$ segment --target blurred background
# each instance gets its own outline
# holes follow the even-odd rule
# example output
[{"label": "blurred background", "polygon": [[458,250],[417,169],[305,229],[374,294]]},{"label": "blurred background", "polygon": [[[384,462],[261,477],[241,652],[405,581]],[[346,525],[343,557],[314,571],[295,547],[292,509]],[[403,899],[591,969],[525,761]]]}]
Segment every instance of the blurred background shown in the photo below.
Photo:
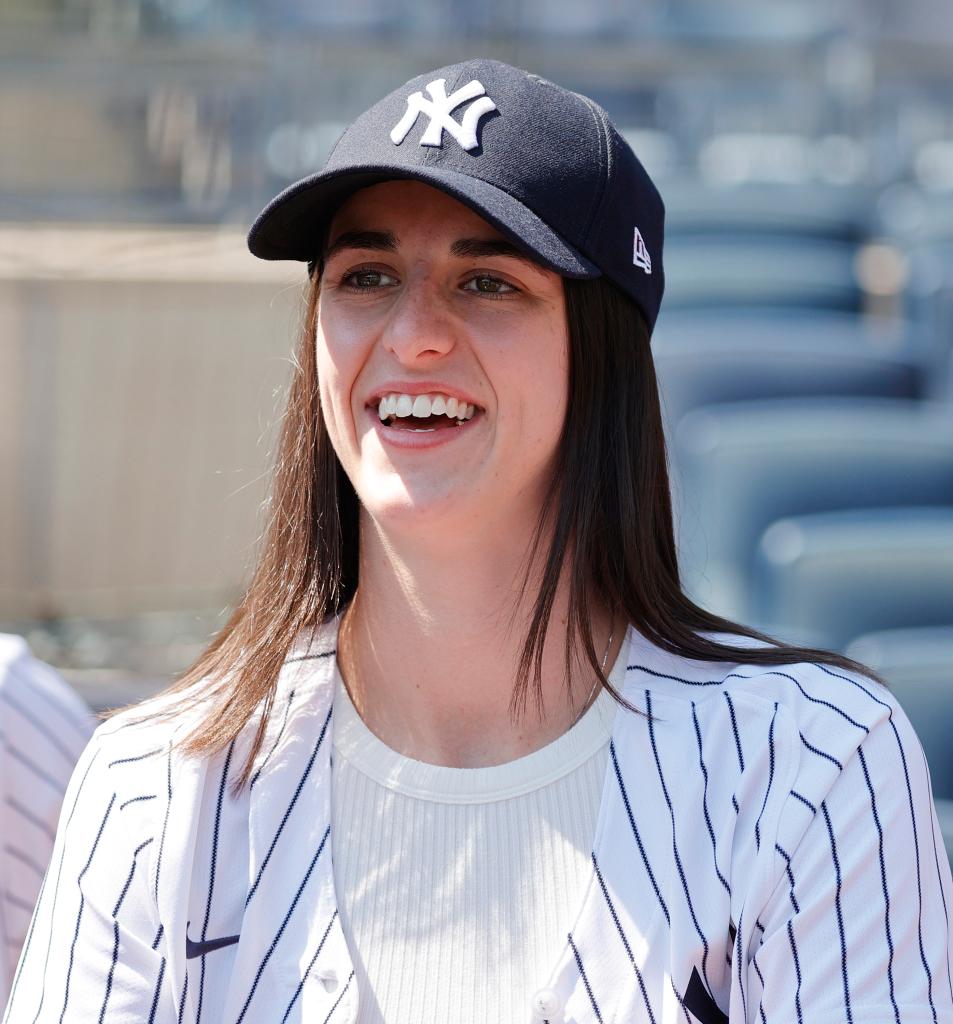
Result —
[{"label": "blurred background", "polygon": [[262,525],[271,454],[299,324],[303,268],[258,262],[245,252],[244,233],[261,206],[285,184],[320,166],[344,124],[376,99],[420,71],[478,54],[499,57],[589,94],[606,107],[660,186],[668,208],[666,297],[653,344],[663,393],[685,586],[706,607],[784,637],[848,652],[888,677],[926,746],[946,834],[952,838],[953,689],[953,9],[947,0],[725,0],[720,2],[569,0],[347,0],[0,0],[0,630],[21,634],[98,709],[156,691],[198,654],[243,587]]}]

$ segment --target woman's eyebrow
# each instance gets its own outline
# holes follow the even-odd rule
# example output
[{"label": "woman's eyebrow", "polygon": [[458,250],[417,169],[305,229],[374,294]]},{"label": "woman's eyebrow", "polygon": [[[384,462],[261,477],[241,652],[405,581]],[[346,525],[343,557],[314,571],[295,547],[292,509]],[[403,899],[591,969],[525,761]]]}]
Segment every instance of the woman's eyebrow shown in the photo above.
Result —
[{"label": "woman's eyebrow", "polygon": [[461,238],[452,243],[450,250],[452,256],[462,258],[483,258],[500,256],[518,259],[539,269],[535,261],[515,245],[507,240],[499,239]]},{"label": "woman's eyebrow", "polygon": [[[450,254],[457,258],[468,258],[475,259],[493,257],[507,257],[516,259],[538,268],[536,262],[514,244],[505,239],[487,239],[471,237],[458,239],[450,245]],[[393,232],[372,230],[352,230],[341,233],[327,248],[322,259],[326,262],[340,251],[347,249],[373,250],[392,253],[398,251],[398,238]]]},{"label": "woman's eyebrow", "polygon": [[329,244],[323,255],[323,260],[327,261],[334,255],[342,250],[351,248],[389,252],[396,252],[398,247],[397,238],[395,234],[389,231],[352,230],[344,232]]}]

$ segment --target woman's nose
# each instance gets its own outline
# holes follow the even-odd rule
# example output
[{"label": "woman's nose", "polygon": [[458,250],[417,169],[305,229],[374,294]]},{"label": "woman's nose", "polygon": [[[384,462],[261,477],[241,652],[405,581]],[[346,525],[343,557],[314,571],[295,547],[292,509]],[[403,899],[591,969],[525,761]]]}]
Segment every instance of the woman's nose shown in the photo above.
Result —
[{"label": "woman's nose", "polygon": [[383,334],[384,346],[403,363],[409,364],[430,362],[448,354],[453,348],[456,342],[454,323],[438,288],[430,283],[407,284],[392,308],[390,317]]}]

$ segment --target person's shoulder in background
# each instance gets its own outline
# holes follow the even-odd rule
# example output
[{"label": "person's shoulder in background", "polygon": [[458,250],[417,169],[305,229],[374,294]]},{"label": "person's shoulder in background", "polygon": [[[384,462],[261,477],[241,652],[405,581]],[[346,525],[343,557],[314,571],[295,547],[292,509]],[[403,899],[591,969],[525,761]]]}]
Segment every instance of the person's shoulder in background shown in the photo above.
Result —
[{"label": "person's shoulder in background", "polygon": [[52,850],[61,806],[74,767],[97,725],[88,708],[55,670],[33,656],[24,638],[0,632],[0,830],[3,836],[0,852],[0,1004],[4,1003]]}]

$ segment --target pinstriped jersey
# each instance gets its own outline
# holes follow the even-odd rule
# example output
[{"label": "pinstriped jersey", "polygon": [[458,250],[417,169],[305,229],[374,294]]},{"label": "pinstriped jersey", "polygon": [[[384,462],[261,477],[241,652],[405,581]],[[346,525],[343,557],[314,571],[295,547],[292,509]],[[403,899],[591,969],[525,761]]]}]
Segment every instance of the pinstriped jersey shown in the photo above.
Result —
[{"label": "pinstriped jersey", "polygon": [[0,634],[0,820],[3,824],[0,839],[0,1005],[5,1004],[16,964],[53,846],[57,817],[72,771],[94,729],[94,721],[85,706],[53,669],[33,657],[26,642],[16,635]]},{"label": "pinstriped jersey", "polygon": [[[558,1024],[740,1024],[953,1022],[949,916],[953,887],[934,812],[925,758],[908,721],[888,691],[861,675],[800,663],[779,667],[692,661],[664,652],[631,628],[627,637],[624,695],[637,711],[620,710],[615,720],[587,882],[581,892],[551,894],[566,903],[572,923],[550,973],[531,982],[538,995],[524,1018]],[[289,657],[250,786],[235,793],[230,785],[256,723],[216,757],[186,759],[173,743],[191,724],[184,716],[138,723],[127,713],[101,727],[72,778],[54,853],[5,1020],[10,1023],[83,1021],[218,1024],[354,1021],[361,996],[338,917],[330,859],[332,694],[336,624],[331,623]]]}]

